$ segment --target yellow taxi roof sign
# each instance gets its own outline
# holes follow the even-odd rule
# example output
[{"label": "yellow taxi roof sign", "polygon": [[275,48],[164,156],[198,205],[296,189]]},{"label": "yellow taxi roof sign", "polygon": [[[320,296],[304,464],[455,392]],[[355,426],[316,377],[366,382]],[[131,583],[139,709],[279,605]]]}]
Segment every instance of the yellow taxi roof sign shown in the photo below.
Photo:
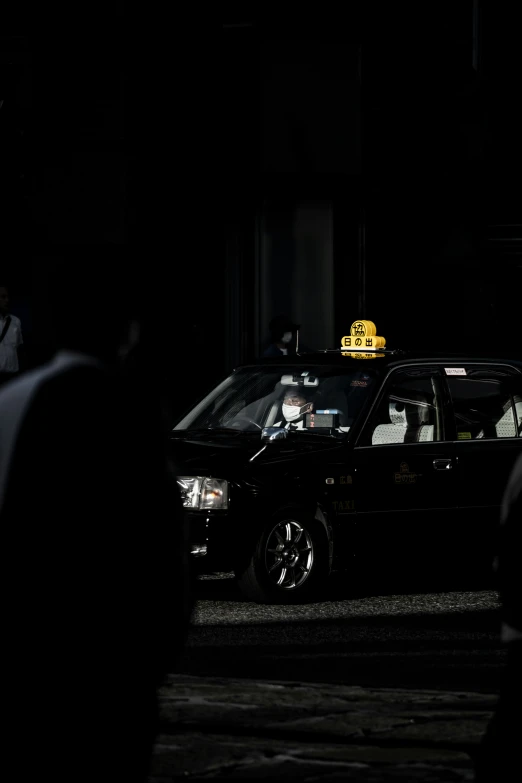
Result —
[{"label": "yellow taxi roof sign", "polygon": [[364,335],[373,336],[377,334],[376,326],[373,321],[365,320],[360,320],[353,323],[350,330],[350,334],[356,336],[354,335],[362,336]]},{"label": "yellow taxi roof sign", "polygon": [[[351,356],[357,358],[375,358],[376,356],[383,355],[378,349],[384,349],[386,342],[385,338],[377,335],[377,329],[374,321],[364,320],[358,320],[351,325],[350,334],[342,337],[341,344],[341,349],[352,349],[342,353],[343,356]],[[370,353],[365,353],[365,351],[370,351]]]}]

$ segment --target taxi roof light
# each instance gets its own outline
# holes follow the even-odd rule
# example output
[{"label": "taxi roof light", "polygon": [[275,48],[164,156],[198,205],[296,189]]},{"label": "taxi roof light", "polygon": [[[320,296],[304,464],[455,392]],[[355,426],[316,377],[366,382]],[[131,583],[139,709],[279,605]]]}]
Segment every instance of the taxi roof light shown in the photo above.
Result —
[{"label": "taxi roof light", "polygon": [[[341,347],[315,350],[311,353],[337,354],[358,359],[374,359],[386,355],[403,353],[402,349],[392,349],[386,348],[386,338],[377,335],[377,327],[373,321],[365,320],[359,320],[352,323],[349,335],[341,337]],[[312,378],[303,381],[297,376],[284,375],[281,380],[282,385],[318,385],[318,383],[312,383]],[[300,352],[296,350],[297,355],[302,355],[310,352]]]},{"label": "taxi roof light", "polygon": [[354,358],[369,359],[384,355],[386,342],[384,337],[377,335],[377,329],[374,321],[362,320],[358,320],[351,325],[350,334],[341,338],[341,352],[343,356],[350,356]]}]

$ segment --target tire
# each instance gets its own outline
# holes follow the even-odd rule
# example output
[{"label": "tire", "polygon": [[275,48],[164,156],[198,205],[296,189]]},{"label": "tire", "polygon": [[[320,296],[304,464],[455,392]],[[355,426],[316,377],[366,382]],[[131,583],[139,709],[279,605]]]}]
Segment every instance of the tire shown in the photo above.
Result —
[{"label": "tire", "polygon": [[297,603],[317,597],[326,580],[329,571],[327,538],[325,530],[317,521],[301,511],[289,509],[275,515],[262,531],[255,543],[253,551],[245,568],[236,572],[239,588],[246,597],[258,603]]}]

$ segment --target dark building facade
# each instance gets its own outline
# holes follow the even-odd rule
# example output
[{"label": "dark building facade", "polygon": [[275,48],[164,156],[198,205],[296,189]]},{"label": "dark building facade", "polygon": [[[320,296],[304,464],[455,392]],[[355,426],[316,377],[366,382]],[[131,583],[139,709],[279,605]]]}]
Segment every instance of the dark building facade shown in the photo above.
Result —
[{"label": "dark building facade", "polygon": [[[166,366],[174,381],[181,367],[191,366],[190,395],[262,350],[270,317],[285,312],[302,324],[301,339],[313,347],[334,346],[355,318],[373,319],[392,345],[498,344],[499,323],[510,351],[517,352],[518,296],[522,281],[521,126],[515,98],[520,70],[520,37],[513,10],[480,0],[426,4],[370,2],[352,3],[342,17],[319,9],[294,15],[223,11],[219,28],[206,28],[200,20],[180,18],[175,34],[162,29],[157,18],[132,24],[116,9],[96,41],[60,33],[3,39],[0,120],[4,149],[14,150],[2,181],[3,275],[32,334],[35,361],[44,356],[49,342],[42,293],[46,257],[91,244],[94,252],[126,252],[130,274],[143,276],[148,296],[161,317]],[[123,37],[123,24],[135,32]]]},{"label": "dark building facade", "polygon": [[[372,2],[351,5],[350,15],[342,20],[319,14],[290,20],[229,18],[223,29],[227,89],[233,109],[223,115],[225,127],[233,126],[223,176],[251,207],[238,236],[246,237],[247,225],[256,240],[242,239],[255,252],[245,260],[256,276],[255,324],[245,324],[242,331],[251,334],[253,350],[261,347],[264,328],[272,312],[289,311],[303,326],[303,340],[318,346],[335,344],[355,317],[372,318],[392,344],[447,346],[450,342],[498,347],[495,323],[503,322],[513,335],[518,323],[517,291],[521,281],[521,203],[516,183],[520,172],[520,121],[515,115],[520,45],[515,16],[491,3],[470,2],[408,5]],[[244,351],[244,342],[235,346],[239,358]],[[231,198],[230,215],[239,214]]]}]

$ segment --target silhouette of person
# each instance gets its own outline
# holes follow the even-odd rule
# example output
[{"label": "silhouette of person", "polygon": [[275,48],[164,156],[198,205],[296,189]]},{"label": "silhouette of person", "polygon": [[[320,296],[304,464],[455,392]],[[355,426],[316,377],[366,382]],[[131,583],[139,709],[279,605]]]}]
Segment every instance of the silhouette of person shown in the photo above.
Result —
[{"label": "silhouette of person", "polygon": [[21,769],[26,780],[45,774],[55,781],[146,781],[158,725],[157,688],[183,648],[192,605],[185,519],[177,487],[168,463],[157,392],[140,371],[139,362],[126,371],[121,364],[138,340],[145,293],[130,294],[124,266],[112,259],[82,263],[77,260],[54,264],[52,311],[58,351],[52,360],[0,389],[0,517],[2,533],[4,704],[9,720],[4,734],[3,777],[14,780]]},{"label": "silhouette of person", "polygon": [[313,352],[311,348],[303,344],[300,338],[297,346],[297,336],[298,332],[301,327],[285,315],[277,315],[269,322],[269,342],[262,354],[265,357],[271,357],[291,355],[296,355],[296,348],[301,353],[308,353]]},{"label": "silhouette of person", "polygon": [[296,335],[300,325],[294,323],[291,319],[284,315],[280,315],[275,317],[270,321],[269,326],[270,339],[268,345],[263,352],[263,356],[271,357],[272,356],[282,356],[290,354],[295,354],[295,347]]},{"label": "silhouette of person", "polygon": [[475,780],[481,782],[510,780],[519,763],[519,743],[522,724],[521,714],[522,702],[522,581],[520,563],[522,548],[522,454],[515,463],[509,478],[503,500],[498,540],[498,551],[494,564],[501,606],[501,638],[507,647],[507,658],[496,709],[483,738],[475,762]]}]

